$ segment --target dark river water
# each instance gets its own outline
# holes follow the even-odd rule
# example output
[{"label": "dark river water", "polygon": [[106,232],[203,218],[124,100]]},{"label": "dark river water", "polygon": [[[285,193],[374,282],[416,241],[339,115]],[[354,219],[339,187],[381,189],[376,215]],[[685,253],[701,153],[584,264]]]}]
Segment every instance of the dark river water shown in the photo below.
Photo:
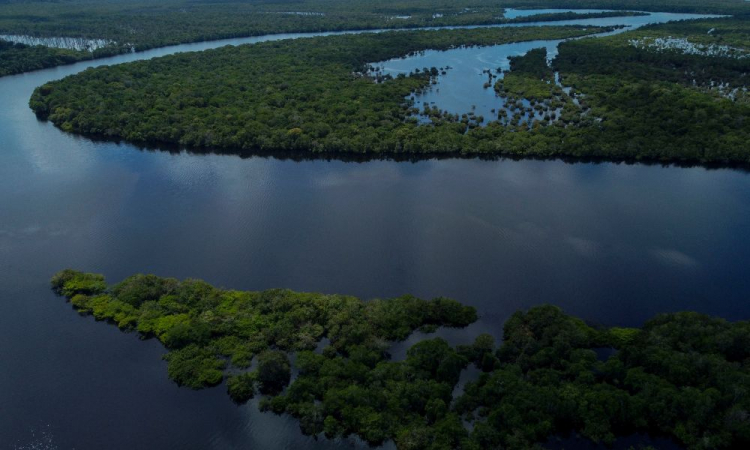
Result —
[{"label": "dark river water", "polygon": [[238,408],[227,397],[223,387],[199,391],[179,388],[168,380],[161,345],[80,316],[47,288],[50,275],[65,267],[104,273],[113,282],[138,271],[176,277],[198,277],[223,287],[255,290],[275,287],[356,295],[367,299],[411,293],[422,297],[449,296],[478,308],[480,321],[467,329],[442,333],[460,343],[485,330],[499,337],[504,320],[515,310],[549,302],[585,319],[609,325],[638,325],[657,312],[696,310],[736,320],[749,318],[750,210],[750,175],[740,170],[553,161],[450,159],[413,162],[381,161],[358,162],[282,159],[143,150],[127,144],[103,143],[66,134],[35,117],[26,104],[34,87],[96,64],[122,62],[172,53],[261,40],[255,38],[178,46],[0,79],[0,448],[39,449],[223,449],[227,448],[282,449],[352,448],[353,441],[317,441],[301,435],[294,419],[259,413],[254,402]]}]

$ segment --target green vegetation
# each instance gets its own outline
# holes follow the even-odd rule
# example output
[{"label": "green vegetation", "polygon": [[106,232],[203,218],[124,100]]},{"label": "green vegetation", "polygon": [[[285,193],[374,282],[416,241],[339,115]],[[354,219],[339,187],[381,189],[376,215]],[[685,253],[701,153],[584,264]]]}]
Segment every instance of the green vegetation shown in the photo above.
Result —
[{"label": "green vegetation", "polygon": [[[0,3],[0,35],[18,35],[39,38],[66,38],[107,40],[110,44],[91,53],[81,52],[75,55],[83,59],[182,43],[279,33],[331,31],[344,30],[492,24],[537,21],[567,20],[571,18],[602,17],[634,14],[625,10],[663,11],[738,14],[750,12],[750,7],[741,0],[719,0],[708,3],[698,0],[565,0],[552,3],[547,0],[452,0],[385,0],[374,3],[363,0],[302,0],[291,2],[284,0],[251,1],[247,0],[164,0],[157,2],[138,0],[15,0]],[[38,51],[13,54],[14,64],[7,64],[0,58],[0,75],[72,62],[61,54],[56,58],[39,56]],[[588,8],[611,9],[618,11],[585,15],[563,14],[547,14],[509,19],[503,17],[504,7],[523,8]]]},{"label": "green vegetation", "polygon": [[411,28],[427,26],[465,25],[564,20],[571,18],[621,16],[635,14],[627,11],[597,13],[578,16],[569,13],[540,15],[509,20],[502,17],[503,9],[490,2],[431,2],[422,1],[373,3],[360,0],[343,2],[318,0],[290,3],[282,0],[257,2],[230,0],[225,2],[174,0],[147,3],[140,0],[118,0],[104,1],[77,0],[56,2],[38,1],[23,1],[0,4],[0,36],[4,34],[56,39],[63,38],[103,40],[109,43],[93,52],[38,48],[34,50],[17,48],[13,53],[0,47],[0,75],[71,63],[75,61],[181,43],[268,34],[386,28]]},{"label": "green vegetation", "polygon": [[438,69],[421,71],[416,76],[381,79],[381,84],[364,75],[368,63],[387,59],[430,48],[447,49],[463,45],[488,45],[536,39],[556,39],[589,34],[602,30],[590,27],[524,27],[415,31],[323,37],[272,42],[169,56],[152,60],[87,70],[77,75],[38,87],[31,100],[31,106],[39,116],[47,118],[64,130],[147,143],[173,143],[187,146],[265,151],[294,150],[316,152],[454,152],[462,148],[471,149],[473,139],[463,136],[467,125],[447,117],[435,128],[419,127],[412,117],[412,106],[404,100],[405,96],[429,85],[431,75]]},{"label": "green vegetation", "polygon": [[671,12],[692,13],[739,14],[748,13],[749,6],[742,0],[713,0],[709,2],[701,0],[553,0],[504,0],[500,2],[502,6],[522,9],[539,8],[603,9]]},{"label": "green vegetation", "polygon": [[[0,4],[0,34],[113,40],[115,45],[139,50],[178,43],[275,33],[354,29],[395,28],[503,23],[503,7],[542,8],[596,8],[624,10],[736,13],[750,10],[741,0],[718,0],[709,5],[699,0],[636,1],[622,0],[578,0],[556,1],[552,6],[548,0],[511,0],[498,2],[490,0],[408,0],[386,0],[375,3],[362,0],[304,0],[291,3],[283,0],[267,0],[259,2],[240,0],[213,1],[209,0],[165,0],[157,3],[140,0],[111,0],[25,1],[21,0]],[[567,19],[569,15],[538,17],[532,20]],[[519,17],[516,21],[529,20]]]},{"label": "green vegetation", "polygon": [[30,46],[22,44],[15,44],[0,39],[0,76],[10,75],[50,67],[67,64],[95,57],[92,53],[87,52],[54,48],[50,48],[42,46]]},{"label": "green vegetation", "polygon": [[649,13],[634,11],[606,11],[582,13],[572,12],[541,13],[525,16],[520,16],[510,19],[500,18],[496,19],[495,24],[516,23],[543,22],[549,22],[573,20],[592,19],[600,18],[617,17],[645,16]]},{"label": "green vegetation", "polygon": [[[580,117],[581,113],[572,100],[555,81],[554,70],[547,64],[547,52],[545,48],[529,50],[525,56],[510,57],[510,71],[505,73],[495,84],[494,89],[505,101],[506,108],[501,110],[499,118],[504,124],[519,127],[522,122],[528,124],[529,128],[537,128],[542,125],[548,125],[557,119],[558,115],[568,121],[570,117]],[[528,100],[528,106],[523,105],[523,100]]]},{"label": "green vegetation", "polygon": [[[261,409],[298,418],[303,433],[330,437],[357,435],[373,446],[393,439],[400,450],[431,449],[538,448],[551,437],[577,433],[596,442],[611,444],[620,436],[643,432],[669,436],[689,449],[748,448],[750,435],[750,322],[731,322],[691,312],[658,315],[640,328],[596,328],[549,305],[515,313],[505,324],[502,344],[497,347],[491,335],[480,334],[472,344],[452,347],[441,338],[426,339],[410,347],[403,362],[389,360],[388,341],[406,339],[415,329],[467,325],[477,318],[474,310],[447,299],[425,301],[410,297],[364,302],[351,297],[296,293],[289,291],[242,292],[217,289],[197,280],[180,281],[145,275],[134,276],[108,289],[101,287],[103,276],[66,270],[52,278],[52,289],[65,295],[78,311],[160,339],[168,348],[169,375],[179,383],[196,388],[220,383],[228,365],[234,369],[226,378],[228,393],[239,404],[262,392]],[[461,373],[471,363],[482,371],[477,380],[468,382],[461,397],[452,395]],[[290,383],[289,352],[296,352],[297,377]],[[331,342],[319,352],[318,342],[326,336]],[[605,359],[596,355],[602,347],[613,355]],[[255,359],[257,368],[239,373]],[[176,341],[165,336],[183,336]]]},{"label": "green vegetation", "polygon": [[[750,322],[731,323],[696,313],[663,314],[649,321],[639,330],[596,330],[550,305],[515,314],[505,325],[503,343],[492,356],[495,366],[466,386],[464,395],[455,401],[454,410],[464,417],[477,417],[471,440],[480,445],[474,448],[527,448],[553,434],[563,434],[574,431],[597,442],[612,444],[616,436],[639,431],[669,435],[690,449],[728,448],[745,448],[750,442],[750,422],[747,415],[750,399],[747,395],[750,384],[750,340]],[[601,346],[614,347],[619,351],[606,360],[598,359],[594,349]]]},{"label": "green vegetation", "polygon": [[448,299],[441,298],[425,301],[410,296],[365,302],[346,296],[299,293],[286,290],[272,290],[261,292],[242,292],[217,289],[200,280],[179,280],[148,275],[134,275],[108,288],[102,275],[66,270],[55,275],[51,282],[54,291],[68,298],[79,313],[92,315],[98,320],[107,320],[126,330],[135,330],[145,337],[157,337],[170,351],[167,356],[169,377],[179,384],[195,388],[215,385],[221,382],[227,370],[247,369],[256,355],[258,366],[252,374],[236,377],[229,385],[230,394],[237,399],[250,398],[257,386],[262,393],[278,393],[289,383],[290,367],[285,352],[313,350],[324,337],[330,340],[329,354],[347,357],[358,352],[383,351],[386,342],[406,339],[416,329],[433,329],[440,326],[463,327],[476,320],[475,310]]},{"label": "green vegetation", "polygon": [[[563,95],[561,88],[554,84],[554,79],[545,77],[539,78],[527,73],[513,71],[502,78],[495,86],[496,91],[510,101],[515,101],[525,99],[537,102],[557,96]],[[531,51],[535,52],[540,51],[545,54],[544,48]]]},{"label": "green vegetation", "polygon": [[[440,71],[434,67],[395,79],[367,71],[367,64],[425,49],[445,49],[462,45],[479,45],[593,33],[593,28],[562,27],[421,31],[326,37],[226,48],[201,53],[176,55],[149,61],[96,69],[39,87],[29,102],[33,110],[67,131],[145,143],[166,143],[225,151],[396,154],[458,154],[551,157],[555,156],[710,163],[750,163],[750,98],[747,87],[750,59],[744,55],[750,48],[750,16],[656,25],[605,38],[570,40],[561,44],[552,68],[559,72],[562,86],[557,84],[541,50],[513,59],[513,67],[495,87],[510,107],[480,128],[478,118],[449,114],[435,107],[425,110],[432,122],[423,127],[414,116],[420,112],[406,97],[428,86]],[[679,41],[700,44],[702,51],[658,47],[659,40],[678,35]],[[729,46],[732,57],[719,53]]]},{"label": "green vegetation", "polygon": [[480,7],[464,10],[474,2],[444,0],[435,2],[423,0],[405,2],[392,0],[375,4],[363,0],[299,1],[270,0],[258,2],[242,0],[213,1],[167,0],[156,3],[139,0],[77,1],[44,2],[24,1],[0,5],[0,34],[114,40],[115,45],[127,50],[134,48],[138,50],[180,43],[277,33],[326,31],[383,28],[407,28],[411,27],[492,23],[501,17],[503,9],[489,2]]},{"label": "green vegetation", "polygon": [[750,45],[750,18],[683,22],[642,28],[634,32],[605,38],[570,41],[561,44],[554,66],[560,72],[564,84],[583,94],[584,103],[592,108],[588,115],[596,120],[598,124],[575,133],[578,140],[597,142],[598,147],[592,154],[609,156],[668,160],[672,159],[711,162],[750,162],[750,105],[742,99],[748,85],[747,75],[750,71],[750,59],[689,53],[679,49],[658,50],[635,45],[643,38],[677,36],[680,41],[724,45],[728,43]]}]

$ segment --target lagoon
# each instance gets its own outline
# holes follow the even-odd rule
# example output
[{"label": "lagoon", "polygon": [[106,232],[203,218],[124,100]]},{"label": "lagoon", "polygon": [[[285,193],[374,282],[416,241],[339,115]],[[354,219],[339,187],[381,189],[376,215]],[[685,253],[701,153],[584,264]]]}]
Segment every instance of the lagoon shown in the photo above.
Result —
[{"label": "lagoon", "polygon": [[459,344],[484,331],[499,337],[504,320],[515,310],[543,303],[557,304],[571,314],[607,325],[638,325],[658,312],[695,310],[736,320],[750,318],[750,280],[745,273],[750,261],[750,175],[742,169],[502,159],[344,160],[229,155],[139,148],[128,144],[99,142],[61,132],[49,123],[38,121],[26,103],[34,87],[95,65],[119,63],[173,53],[308,35],[270,36],[181,45],[0,78],[0,302],[0,442],[10,448],[142,448],[221,449],[233,447],[294,449],[351,448],[352,442],[315,441],[300,434],[296,420],[259,413],[254,402],[239,408],[229,401],[222,387],[195,392],[168,381],[160,344],[81,317],[49,290],[48,278],[64,266],[103,273],[113,282],[139,271],[182,278],[197,277],[227,288],[259,290],[276,287],[354,295],[367,298],[413,294],[421,297],[448,296],[477,307],[481,320],[467,329],[440,333]]}]

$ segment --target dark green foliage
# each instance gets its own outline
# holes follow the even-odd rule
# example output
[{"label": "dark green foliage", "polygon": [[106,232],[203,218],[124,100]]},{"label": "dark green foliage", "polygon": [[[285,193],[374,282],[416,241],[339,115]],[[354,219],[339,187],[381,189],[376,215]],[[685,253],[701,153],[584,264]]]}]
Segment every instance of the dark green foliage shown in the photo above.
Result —
[{"label": "dark green foliage", "polygon": [[37,88],[29,103],[40,117],[46,117],[66,131],[122,138],[138,142],[158,142],[200,147],[269,151],[290,150],[313,152],[402,152],[413,153],[469,150],[474,137],[465,135],[466,125],[445,119],[437,127],[420,127],[408,118],[412,115],[411,106],[405,99],[407,95],[428,85],[431,77],[426,73],[376,82],[362,74],[368,63],[387,59],[430,48],[445,49],[463,45],[486,45],[537,39],[562,38],[590,34],[600,30],[590,27],[534,27],[530,28],[490,28],[368,34],[299,39],[223,48],[197,53],[179,54],[153,60],[93,69]]},{"label": "dark green foliage", "polygon": [[130,277],[112,287],[112,294],[120,300],[135,307],[141,306],[144,302],[151,301],[157,301],[162,297],[173,292],[179,284],[177,280],[160,278],[153,275],[147,275],[139,274]]},{"label": "dark green foliage", "polygon": [[469,384],[455,406],[457,412],[473,417],[475,410],[480,415],[470,439],[483,447],[528,448],[552,434],[563,434],[574,431],[596,441],[612,443],[616,436],[639,431],[670,435],[690,449],[729,448],[744,448],[750,445],[750,423],[747,412],[750,407],[750,370],[748,366],[750,322],[731,323],[696,313],[663,314],[650,321],[639,331],[613,333],[629,338],[620,340],[621,350],[605,361],[599,361],[591,349],[600,346],[611,330],[597,330],[549,305],[514,314],[505,326],[503,345],[496,351],[500,361],[497,368]]},{"label": "dark green foliage", "polygon": [[[278,290],[259,292],[223,291],[196,280],[181,281],[137,275],[116,286],[120,292],[138,292],[149,298],[136,308],[118,299],[113,289],[92,295],[77,292],[75,287],[102,277],[68,270],[53,277],[53,289],[73,295],[70,302],[80,311],[159,337],[172,350],[167,355],[169,376],[178,383],[195,389],[221,383],[229,358],[247,361],[249,353],[258,354],[257,370],[227,376],[227,391],[234,401],[242,404],[254,396],[257,388],[270,396],[261,399],[261,410],[296,416],[304,433],[331,438],[355,434],[374,446],[393,439],[399,449],[538,449],[549,437],[577,433],[599,443],[613,444],[618,436],[647,433],[669,436],[690,450],[748,448],[750,441],[750,322],[733,323],[690,312],[659,315],[638,329],[592,327],[580,319],[566,315],[557,307],[547,305],[516,313],[505,323],[502,343],[498,348],[490,334],[479,335],[473,344],[453,348],[441,338],[423,340],[409,348],[404,361],[390,361],[387,340],[407,337],[411,331],[426,324],[465,326],[476,318],[475,311],[445,298],[427,302],[410,297],[364,302],[350,297],[307,294]],[[477,380],[466,383],[463,396],[452,398],[462,370],[471,362],[483,370]],[[291,368],[287,353],[295,350],[298,376],[289,386]],[[594,350],[605,346],[616,349],[611,357],[601,361]],[[176,330],[187,331],[179,349],[169,343]],[[332,343],[319,354],[312,350],[323,335]],[[153,286],[170,286],[154,301]]]},{"label": "dark green foliage", "polygon": [[[318,153],[352,152],[378,154],[484,154],[549,157],[560,156],[702,162],[750,162],[750,97],[745,91],[750,60],[655,51],[630,45],[629,40],[681,33],[696,42],[750,46],[750,15],[731,19],[715,19],[654,26],[611,37],[563,42],[554,63],[565,85],[573,88],[570,96],[554,83],[542,49],[513,60],[513,68],[496,87],[509,100],[525,97],[550,116],[544,119],[490,121],[485,128],[459,121],[458,117],[435,110],[431,125],[419,126],[412,116],[416,108],[404,97],[430,84],[430,71],[394,79],[382,78],[378,84],[361,74],[367,64],[427,48],[443,49],[462,44],[476,45],[589,33],[577,28],[448,30],[314,38],[220,49],[202,53],[176,55],[150,61],[95,69],[38,88],[29,103],[40,117],[47,117],[64,130],[144,142],[159,142],[233,151],[294,151]],[[727,90],[738,89],[731,97]]]},{"label": "dark green foliage", "polygon": [[6,52],[0,46],[0,76],[87,59],[181,43],[279,33],[400,28],[436,26],[488,24],[564,20],[574,18],[622,16],[634,14],[624,11],[576,15],[570,13],[546,14],[508,19],[502,18],[502,8],[494,2],[456,1],[432,1],[420,0],[379,2],[375,4],[363,0],[347,1],[328,1],[312,0],[290,3],[284,0],[258,2],[242,0],[215,1],[171,0],[145,3],[141,0],[121,0],[107,1],[76,0],[63,2],[29,1],[0,3],[0,33],[57,38],[103,39],[112,42],[92,52],[39,47],[18,47]]},{"label": "dark green foliage", "polygon": [[219,384],[223,378],[224,361],[216,357],[214,353],[207,349],[193,344],[179,350],[174,350],[163,357],[168,361],[168,376],[178,384],[190,387],[194,389],[198,389]]},{"label": "dark green foliage", "polygon": [[[208,0],[164,0],[157,3],[140,0],[112,0],[106,1],[84,0],[60,1],[22,1],[0,2],[0,33],[55,38],[105,39],[111,43],[92,52],[40,47],[12,46],[3,49],[0,42],[0,76],[128,52],[181,43],[278,33],[473,25],[549,21],[633,15],[628,9],[659,11],[729,13],[747,13],[750,8],[741,0],[723,0],[708,2],[697,0],[578,0],[556,1],[553,6],[546,0],[507,0],[500,2],[489,0],[443,0],[439,1],[417,0],[390,0],[374,3],[363,0],[342,0],[330,1],[310,0],[290,2],[283,0],[264,1],[230,0],[219,2]],[[621,11],[581,14],[565,13],[539,14],[508,19],[502,17],[503,7],[550,8],[609,8]]]},{"label": "dark green foliage", "polygon": [[482,370],[486,371],[490,371],[495,368],[498,360],[494,353],[495,343],[494,338],[490,335],[485,333],[478,336],[475,340],[474,345],[466,346],[461,345],[457,347],[458,352],[468,360]]},{"label": "dark green foliage", "polygon": [[534,103],[550,99],[554,99],[552,111],[558,107],[554,103],[570,102],[569,98],[554,81],[554,72],[547,62],[547,48],[529,50],[525,55],[510,57],[510,71],[505,73],[503,77],[497,81],[494,88],[497,93],[506,99],[506,103],[513,104],[519,100],[526,99]]},{"label": "dark green foliage", "polygon": [[515,56],[509,57],[510,67],[511,72],[518,73],[531,76],[537,79],[551,79],[553,75],[553,70],[547,65],[547,52],[546,48],[531,49],[524,56]]},{"label": "dark green foliage", "polygon": [[250,373],[244,373],[236,375],[230,375],[227,379],[227,389],[228,393],[234,402],[241,404],[246,402],[254,397],[256,388],[257,376],[254,372]]},{"label": "dark green foliage", "polygon": [[62,65],[93,58],[92,54],[88,52],[45,47],[41,46],[30,46],[22,44],[15,44],[0,39],[0,76],[10,75],[50,67]]},{"label": "dark green foliage", "polygon": [[[405,433],[401,440],[410,442],[417,438],[410,435],[428,433],[429,441],[456,442],[468,434],[460,424],[436,437],[435,430],[447,421],[458,419],[447,411],[451,401],[451,394],[460,372],[467,364],[466,359],[459,355],[443,339],[421,341],[410,349],[404,362],[390,362],[383,352],[360,349],[352,352],[349,358],[331,354],[327,356],[303,351],[298,356],[299,376],[285,393],[267,404],[266,408],[278,413],[287,412],[300,419],[304,431],[312,433],[323,432],[328,438],[357,434],[371,444],[376,445]],[[418,431],[431,425],[435,428]]]},{"label": "dark green foliage", "polygon": [[[743,18],[685,22],[648,27],[630,33],[603,39],[587,39],[562,43],[554,65],[561,73],[564,83],[585,94],[585,101],[591,108],[588,117],[598,117],[598,123],[576,132],[570,137],[583,146],[594,141],[599,147],[594,154],[609,154],[613,156],[644,159],[750,162],[750,104],[741,90],[747,86],[747,75],[750,71],[750,59],[685,54],[677,51],[656,51],[632,46],[629,41],[644,38],[684,36],[691,42],[721,45],[728,43],[750,45],[750,17]],[[740,90],[734,100],[725,94],[735,88]],[[729,87],[723,91],[716,86],[725,84]]]},{"label": "dark green foliage", "polygon": [[291,368],[289,360],[285,352],[277,350],[266,350],[258,355],[258,359],[257,380],[260,384],[260,391],[264,394],[274,395],[282,391],[288,384],[291,377]]}]

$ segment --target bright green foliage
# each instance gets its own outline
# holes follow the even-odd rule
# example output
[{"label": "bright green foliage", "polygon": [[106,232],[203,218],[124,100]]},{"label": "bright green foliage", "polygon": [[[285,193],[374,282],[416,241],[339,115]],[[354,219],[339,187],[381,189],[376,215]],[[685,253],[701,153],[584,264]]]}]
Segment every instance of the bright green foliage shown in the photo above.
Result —
[{"label": "bright green foliage", "polygon": [[[334,356],[360,355],[378,360],[383,356],[384,345],[389,341],[406,339],[415,329],[428,325],[462,327],[476,321],[476,309],[442,297],[427,301],[410,296],[365,302],[353,297],[294,292],[286,290],[272,290],[261,292],[243,292],[218,289],[200,280],[179,280],[148,275],[134,275],[108,289],[102,275],[65,270],[54,276],[51,283],[54,290],[70,299],[72,305],[83,314],[92,314],[97,320],[108,320],[127,330],[136,330],[147,337],[156,337],[171,351],[166,357],[170,379],[194,389],[221,383],[224,368],[243,369],[249,367],[254,355],[258,355],[258,368],[252,375],[262,393],[279,393],[290,381],[290,365],[285,352],[314,349],[322,338],[327,337],[331,342],[329,353]],[[240,400],[246,397],[248,379],[240,378],[235,387],[229,387],[230,395]]]},{"label": "bright green foliage", "polygon": [[607,342],[614,348],[621,348],[629,344],[637,337],[641,330],[634,328],[629,328],[613,327],[608,330]]},{"label": "bright green foliage", "polygon": [[94,295],[101,293],[106,290],[107,286],[102,275],[89,273],[83,274],[69,269],[60,272],[53,277],[51,281],[52,288],[58,295],[62,295],[70,298],[77,294]]},{"label": "bright green foliage", "polygon": [[[480,334],[472,344],[454,348],[441,338],[423,340],[410,347],[403,362],[389,360],[387,340],[407,338],[410,332],[425,325],[465,326],[477,318],[473,309],[443,298],[427,302],[410,297],[364,302],[354,298],[277,290],[261,292],[224,291],[197,280],[179,281],[148,276],[135,276],[96,296],[74,293],[70,301],[79,311],[157,336],[171,349],[167,356],[169,376],[179,384],[197,388],[221,383],[229,356],[234,361],[239,347],[258,355],[255,371],[238,373],[234,369],[227,379],[227,392],[236,403],[245,403],[259,390],[268,396],[261,399],[261,409],[298,418],[303,433],[331,438],[355,434],[374,446],[393,439],[400,450],[482,449],[486,448],[521,449],[537,448],[551,437],[577,433],[599,443],[613,444],[619,436],[641,433],[666,434],[690,450],[748,448],[750,441],[750,322],[731,322],[690,312],[659,315],[638,329],[594,327],[549,305],[515,313],[505,324],[502,344],[497,348],[491,335]],[[94,275],[67,270],[53,277],[54,290],[64,293]],[[472,363],[483,371],[477,380],[468,382],[461,397],[452,397],[462,370]],[[117,299],[115,292],[138,293],[150,298],[137,308]],[[296,351],[297,378],[289,386],[291,367],[286,353]],[[605,360],[597,358],[596,348],[614,347],[614,354]],[[313,350],[322,336],[332,342],[319,353]],[[170,286],[157,300],[151,299],[156,287]],[[122,322],[118,314],[131,318]]]}]

